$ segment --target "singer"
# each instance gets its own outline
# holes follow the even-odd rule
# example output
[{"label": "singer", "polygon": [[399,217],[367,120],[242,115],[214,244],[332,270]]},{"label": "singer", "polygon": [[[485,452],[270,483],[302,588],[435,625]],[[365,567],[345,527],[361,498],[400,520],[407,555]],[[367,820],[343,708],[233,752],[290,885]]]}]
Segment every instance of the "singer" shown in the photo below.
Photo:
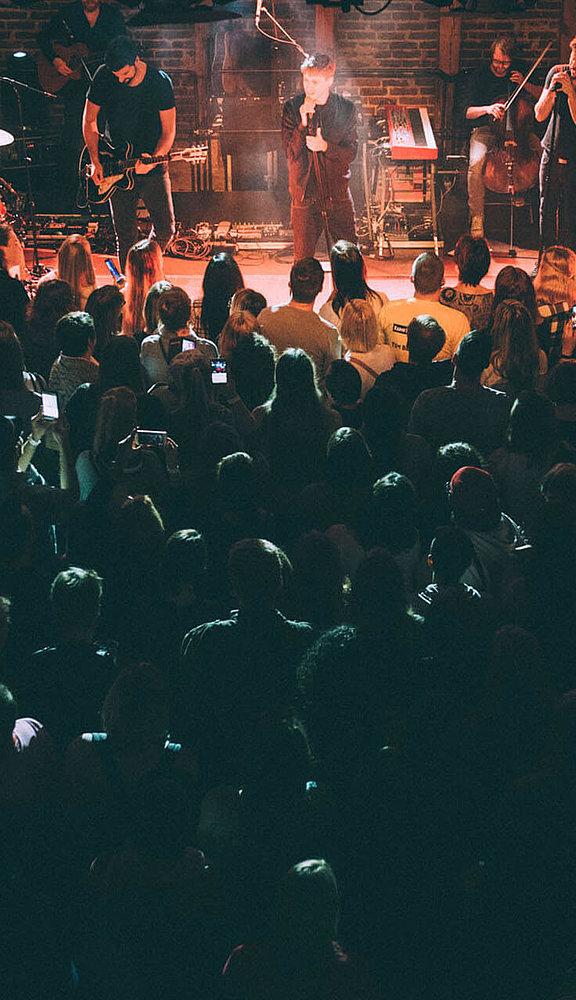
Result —
[{"label": "singer", "polygon": [[355,243],[356,238],[353,203],[349,185],[351,164],[357,153],[356,112],[352,102],[331,91],[334,80],[335,62],[324,53],[306,57],[302,65],[303,93],[287,101],[283,108],[282,125],[282,144],[288,161],[290,194],[292,199],[291,218],[294,240],[294,261],[313,256],[321,233],[327,230],[327,239],[332,244],[342,239]]},{"label": "singer", "polygon": [[540,250],[559,244],[576,251],[576,214],[574,209],[576,191],[576,36],[570,41],[570,55],[568,65],[556,65],[549,71],[543,92],[535,107],[535,116],[539,123],[549,119],[542,145],[543,151],[540,168]]}]

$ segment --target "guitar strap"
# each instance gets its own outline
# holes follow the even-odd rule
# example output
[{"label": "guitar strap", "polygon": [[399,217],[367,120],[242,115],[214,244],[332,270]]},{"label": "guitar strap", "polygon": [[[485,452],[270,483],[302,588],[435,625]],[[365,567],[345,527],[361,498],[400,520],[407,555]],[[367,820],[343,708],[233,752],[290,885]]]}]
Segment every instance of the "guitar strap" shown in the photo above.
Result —
[{"label": "guitar strap", "polygon": [[[61,22],[68,34],[71,41],[75,43],[76,39],[72,31],[62,14],[60,13],[59,17],[60,17]],[[80,56],[79,59],[85,73],[87,77],[89,82],[92,83],[93,77],[88,67],[84,58]]]}]

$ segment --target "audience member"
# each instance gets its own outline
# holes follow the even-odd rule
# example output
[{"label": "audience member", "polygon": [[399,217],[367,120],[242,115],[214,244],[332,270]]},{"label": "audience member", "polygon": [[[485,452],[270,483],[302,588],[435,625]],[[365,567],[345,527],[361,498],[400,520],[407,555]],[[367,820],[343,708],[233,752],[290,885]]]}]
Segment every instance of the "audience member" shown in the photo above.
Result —
[{"label": "audience member", "polygon": [[413,431],[406,432],[406,417],[402,399],[396,391],[377,384],[367,395],[363,407],[364,422],[363,431],[368,445],[373,456],[379,477],[395,470],[403,474],[412,482],[419,496],[423,496],[427,488],[431,471],[431,452],[425,436]]},{"label": "audience member", "polygon": [[96,282],[90,245],[86,237],[79,234],[73,234],[64,240],[58,251],[57,264],[57,278],[67,282],[72,290],[73,302],[72,306],[73,310],[81,311],[85,310],[87,301],[91,294],[96,288]]},{"label": "audience member", "polygon": [[9,231],[4,227],[0,227],[0,320],[9,323],[18,335],[22,335],[25,330],[26,315],[29,305],[29,299],[24,285],[19,279],[11,276],[8,269],[7,249],[9,238]]},{"label": "audience member", "polygon": [[550,374],[548,384],[548,395],[554,405],[554,411],[560,437],[569,444],[576,448],[576,362],[571,360],[564,360],[555,366]]},{"label": "audience member", "polygon": [[41,403],[40,393],[46,385],[40,377],[24,370],[24,357],[20,341],[10,324],[0,321],[0,413],[26,421],[40,409]]},{"label": "audience member", "polygon": [[337,997],[346,1000],[361,996],[367,1000],[377,1000],[381,995],[377,981],[361,963],[345,953],[336,940],[339,911],[339,896],[335,877],[329,864],[323,860],[312,859],[297,863],[287,874],[280,885],[276,917],[264,940],[250,941],[237,947],[230,955],[223,970],[225,995],[238,1000],[288,1000],[296,996],[308,997],[313,995],[320,1000]]},{"label": "audience member", "polygon": [[327,398],[333,409],[340,415],[342,426],[357,428],[361,427],[363,421],[361,396],[362,382],[359,370],[349,362],[342,359],[337,359],[331,363],[326,375],[326,383],[325,387]]},{"label": "audience member", "polygon": [[397,361],[406,361],[408,354],[407,332],[410,321],[419,315],[426,314],[433,316],[445,331],[446,337],[445,343],[437,355],[438,360],[448,359],[452,358],[463,336],[469,332],[470,326],[467,318],[457,310],[450,309],[439,301],[444,281],[444,265],[440,258],[432,253],[426,252],[419,255],[413,263],[411,276],[414,287],[414,295],[406,299],[398,299],[386,303],[381,311],[379,321],[386,343],[392,347]]},{"label": "audience member", "polygon": [[474,237],[465,233],[457,242],[454,252],[454,257],[458,270],[458,283],[453,287],[443,287],[440,296],[441,303],[462,312],[467,316],[471,329],[484,329],[489,326],[493,303],[493,292],[481,283],[489,271],[491,259],[489,246],[483,237]]},{"label": "audience member", "polygon": [[340,333],[345,353],[343,358],[358,369],[362,380],[361,399],[373,385],[380,373],[388,370],[393,366],[395,358],[394,352],[388,345],[378,343],[378,327],[376,315],[368,302],[362,299],[351,299],[344,305],[341,315]]},{"label": "audience member", "polygon": [[270,541],[252,538],[240,541],[231,549],[228,566],[231,585],[239,607],[229,618],[206,623],[191,630],[183,641],[181,670],[176,690],[179,727],[177,731],[187,738],[189,744],[198,748],[205,781],[224,784],[237,779],[239,760],[250,739],[257,720],[266,709],[289,709],[297,703],[296,671],[300,658],[311,642],[313,634],[309,623],[287,620],[277,608],[284,584],[283,571],[285,555]]},{"label": "audience member", "polygon": [[258,333],[251,333],[240,338],[236,345],[232,347],[228,356],[228,370],[238,393],[248,410],[252,410],[266,402],[271,395],[274,388],[274,379],[276,360],[276,351],[265,337]]},{"label": "audience member", "polygon": [[482,383],[505,392],[514,399],[522,391],[536,388],[542,385],[542,378],[547,372],[547,361],[545,353],[539,348],[533,319],[528,309],[520,303],[512,300],[504,300],[495,308],[491,327],[492,343],[492,352],[489,365],[482,375]]},{"label": "audience member", "polygon": [[268,402],[256,408],[253,414],[264,452],[269,461],[272,487],[276,504],[286,507],[300,490],[310,482],[316,481],[322,473],[328,439],[331,433],[340,423],[339,415],[324,404],[316,386],[313,363],[305,351],[301,349],[289,348],[280,356],[276,368],[274,393]]},{"label": "audience member", "polygon": [[158,322],[158,332],[144,338],[141,345],[141,360],[149,385],[167,382],[170,362],[182,351],[193,351],[195,355],[209,360],[218,357],[218,350],[212,341],[198,337],[190,324],[192,304],[188,294],[181,288],[174,286],[159,295],[157,306]]},{"label": "audience member", "polygon": [[268,305],[264,295],[252,289],[246,288],[242,288],[235,292],[232,298],[230,306],[230,314],[240,311],[248,311],[254,318],[258,318],[261,311]]},{"label": "audience member", "polygon": [[164,279],[163,262],[162,252],[158,243],[153,239],[144,239],[135,244],[129,251],[126,262],[126,302],[124,311],[122,331],[125,335],[132,336],[140,343],[147,331],[147,319],[144,314],[144,308],[148,292],[156,283]]},{"label": "audience member", "polygon": [[125,297],[116,284],[112,285],[105,285],[94,290],[87,299],[85,311],[93,318],[96,337],[94,356],[97,361],[101,361],[102,353],[112,338],[120,334],[123,320],[123,311],[125,303]]},{"label": "audience member", "polygon": [[165,429],[165,418],[164,411],[159,401],[145,391],[143,375],[138,346],[134,338],[119,334],[111,339],[101,354],[97,382],[81,384],[75,391],[66,405],[66,415],[70,424],[70,438],[75,459],[83,451],[90,449],[94,434],[99,401],[103,394],[114,388],[122,386],[132,390],[137,397],[137,425],[142,428],[157,429]]},{"label": "audience member", "polygon": [[117,673],[116,654],[117,644],[94,641],[99,617],[102,592],[102,580],[94,571],[71,567],[56,575],[50,590],[50,601],[57,638],[55,645],[39,650],[33,655],[19,691],[20,700],[31,716],[42,718],[58,747],[64,752],[70,741],[86,730],[99,726],[99,715],[105,696]]},{"label": "audience member", "polygon": [[449,384],[453,374],[452,360],[448,359],[434,361],[444,345],[446,337],[444,330],[432,316],[420,315],[411,320],[407,328],[407,337],[408,357],[406,361],[396,361],[392,368],[381,375],[377,381],[377,385],[393,389],[400,394],[405,404],[407,416],[417,396],[426,389]]},{"label": "audience member", "polygon": [[514,576],[513,553],[515,547],[523,542],[523,536],[517,524],[506,514],[502,512],[494,480],[488,472],[472,467],[463,467],[455,473],[450,482],[449,497],[453,521],[466,532],[474,547],[474,559],[461,579],[481,592],[499,599],[503,597],[506,587]]},{"label": "audience member", "polygon": [[338,330],[331,324],[320,318],[314,311],[314,303],[323,286],[324,274],[320,262],[314,258],[305,258],[292,265],[289,282],[291,294],[289,303],[264,309],[258,317],[262,331],[276,349],[279,355],[288,348],[299,348],[307,352],[314,363],[319,387],[324,390],[326,373],[331,361],[341,357],[342,349]]},{"label": "audience member", "polygon": [[522,391],[515,401],[510,412],[509,427],[506,444],[492,453],[488,460],[488,466],[497,484],[503,509],[528,530],[533,521],[540,503],[540,483],[549,469],[560,462],[576,462],[576,451],[561,441],[552,403],[549,399],[533,391]]},{"label": "audience member", "polygon": [[222,329],[229,315],[231,302],[234,294],[245,287],[240,269],[232,254],[220,252],[212,256],[205,269],[202,286],[203,294],[202,298],[193,302],[192,324],[197,335],[213,341],[217,343]]},{"label": "audience member", "polygon": [[29,306],[28,322],[21,338],[27,365],[32,371],[37,372],[47,381],[50,373],[51,367],[59,352],[56,336],[56,327],[59,320],[72,310],[72,291],[68,283],[57,279],[52,279],[39,284],[36,294]]},{"label": "audience member", "polygon": [[329,299],[319,310],[319,315],[327,321],[340,328],[344,306],[353,299],[365,300],[377,318],[387,297],[384,293],[380,293],[370,288],[366,281],[366,265],[361,253],[356,245],[341,239],[332,247],[330,258],[333,286],[333,292]]},{"label": "audience member", "polygon": [[427,389],[417,397],[412,410],[409,426],[410,431],[426,439],[435,452],[440,445],[455,441],[464,441],[478,448],[485,455],[503,444],[508,422],[511,399],[501,392],[481,384],[481,375],[489,365],[491,346],[489,336],[478,331],[473,331],[460,342],[454,358],[454,375],[451,385]]},{"label": "audience member", "polygon": [[60,353],[51,367],[48,385],[50,390],[58,395],[59,408],[63,411],[74,392],[81,384],[97,382],[99,366],[93,356],[96,339],[94,321],[87,312],[70,312],[60,319],[56,327],[56,339],[60,349]]},{"label": "audience member", "polygon": [[572,311],[576,302],[576,253],[568,248],[554,246],[545,248],[541,256],[534,282],[534,288],[540,321],[537,328],[539,343],[546,353],[551,367],[562,357],[572,357],[575,345],[573,316]]}]

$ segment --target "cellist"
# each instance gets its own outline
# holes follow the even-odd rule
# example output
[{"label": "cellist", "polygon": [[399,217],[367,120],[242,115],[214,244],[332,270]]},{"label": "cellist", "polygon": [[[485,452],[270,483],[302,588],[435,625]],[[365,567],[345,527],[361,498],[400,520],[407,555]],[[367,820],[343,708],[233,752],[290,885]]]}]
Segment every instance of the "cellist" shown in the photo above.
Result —
[{"label": "cellist", "polygon": [[[473,237],[484,236],[484,208],[485,188],[483,178],[483,170],[486,157],[498,140],[497,123],[504,118],[506,92],[510,81],[514,85],[522,84],[527,67],[515,57],[516,45],[513,35],[500,35],[491,44],[491,62],[479,67],[469,75],[466,86],[465,105],[465,118],[473,124],[470,139],[468,178],[468,198],[471,223],[470,232]],[[537,100],[542,88],[526,81],[524,90]]]},{"label": "cellist", "polygon": [[552,245],[562,245],[576,251],[576,213],[574,208],[576,197],[576,36],[570,41],[570,55],[568,65],[555,65],[549,71],[542,94],[535,107],[535,117],[540,123],[549,118],[547,129],[542,143],[543,151],[540,168],[540,251]]}]

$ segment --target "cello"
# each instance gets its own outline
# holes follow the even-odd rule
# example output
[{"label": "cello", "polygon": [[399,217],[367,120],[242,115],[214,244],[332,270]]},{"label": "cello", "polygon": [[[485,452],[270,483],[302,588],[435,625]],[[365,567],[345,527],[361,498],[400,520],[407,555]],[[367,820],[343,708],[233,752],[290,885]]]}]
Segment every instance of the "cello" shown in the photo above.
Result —
[{"label": "cello", "polygon": [[504,103],[505,115],[501,124],[501,133],[494,147],[486,156],[483,175],[485,187],[492,192],[513,195],[526,192],[537,184],[541,153],[540,141],[533,129],[534,116],[532,103],[522,92],[526,84],[552,45],[551,41],[541,53],[521,82]]}]

